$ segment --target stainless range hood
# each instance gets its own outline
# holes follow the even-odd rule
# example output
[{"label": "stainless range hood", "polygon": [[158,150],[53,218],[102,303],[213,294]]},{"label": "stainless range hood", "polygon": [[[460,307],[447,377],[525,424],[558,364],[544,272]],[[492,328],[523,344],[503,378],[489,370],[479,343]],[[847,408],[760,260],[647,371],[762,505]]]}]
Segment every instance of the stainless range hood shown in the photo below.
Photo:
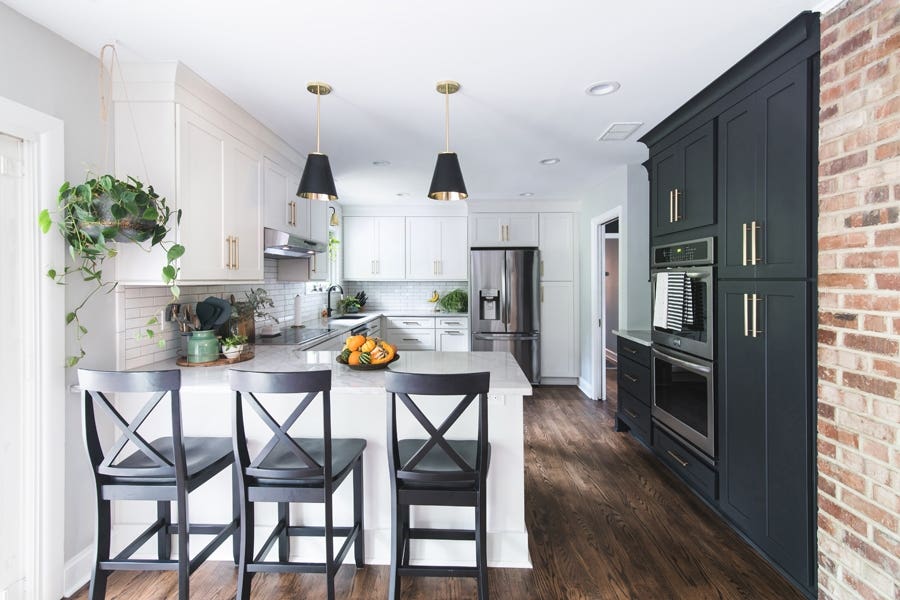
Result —
[{"label": "stainless range hood", "polygon": [[305,239],[279,230],[264,228],[264,257],[277,259],[288,258],[308,258],[314,254],[323,252],[327,249],[325,243]]}]

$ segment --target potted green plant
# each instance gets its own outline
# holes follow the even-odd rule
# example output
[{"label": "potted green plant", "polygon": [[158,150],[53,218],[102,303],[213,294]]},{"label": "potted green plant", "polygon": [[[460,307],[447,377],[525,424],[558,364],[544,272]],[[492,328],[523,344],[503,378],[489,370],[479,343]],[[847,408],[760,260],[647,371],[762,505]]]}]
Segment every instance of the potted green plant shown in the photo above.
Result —
[{"label": "potted green plant", "polygon": [[[109,175],[102,175],[75,186],[66,181],[59,190],[57,211],[54,217],[47,208],[40,212],[38,219],[42,233],[48,233],[54,224],[66,242],[72,262],[61,271],[51,268],[46,275],[63,285],[69,276],[76,275],[88,282],[94,282],[94,287],[74,310],[66,314],[66,324],[73,324],[77,329],[76,338],[80,341],[87,332],[78,313],[99,290],[113,291],[118,282],[103,279],[104,262],[117,256],[117,243],[135,243],[147,251],[157,245],[166,251],[166,259],[161,271],[162,281],[169,286],[175,300],[181,294],[176,282],[179,269],[175,263],[185,252],[184,246],[165,240],[171,229],[169,222],[174,215],[176,227],[180,221],[181,211],[172,211],[151,186],[145,188],[141,182],[131,177],[123,181]],[[67,366],[75,365],[86,353],[81,345],[78,355],[67,357]],[[147,322],[146,336],[153,337],[154,333],[152,327],[158,320],[154,317]]]},{"label": "potted green plant", "polygon": [[268,313],[267,309],[275,307],[274,302],[269,296],[266,290],[262,288],[258,288],[245,292],[245,300],[235,302],[233,295],[231,301],[232,306],[231,329],[233,333],[244,336],[251,340],[255,339],[255,322],[257,318],[264,320],[270,319],[276,323],[280,323],[277,318]]},{"label": "potted green plant", "polygon": [[223,339],[221,344],[223,353],[227,358],[231,359],[239,357],[244,349],[244,345],[248,342],[248,338],[243,335],[232,335]]},{"label": "potted green plant", "polygon": [[359,299],[353,296],[346,296],[348,297],[341,298],[338,305],[342,313],[346,314],[349,313],[358,313],[360,309],[361,304]]}]

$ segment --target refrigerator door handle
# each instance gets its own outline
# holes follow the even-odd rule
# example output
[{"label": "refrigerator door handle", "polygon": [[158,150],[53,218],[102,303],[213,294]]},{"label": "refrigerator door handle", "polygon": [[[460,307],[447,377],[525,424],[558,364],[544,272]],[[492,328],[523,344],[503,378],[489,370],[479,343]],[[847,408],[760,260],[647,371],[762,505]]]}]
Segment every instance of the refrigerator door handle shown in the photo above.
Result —
[{"label": "refrigerator door handle", "polygon": [[508,341],[512,340],[525,341],[535,341],[540,339],[540,334],[536,332],[528,334],[514,333],[474,333],[473,335],[474,339],[488,341]]},{"label": "refrigerator door handle", "polygon": [[502,269],[501,280],[500,298],[499,299],[501,315],[500,313],[501,321],[504,325],[508,325],[509,319],[509,293],[508,270],[508,261],[504,260]]}]

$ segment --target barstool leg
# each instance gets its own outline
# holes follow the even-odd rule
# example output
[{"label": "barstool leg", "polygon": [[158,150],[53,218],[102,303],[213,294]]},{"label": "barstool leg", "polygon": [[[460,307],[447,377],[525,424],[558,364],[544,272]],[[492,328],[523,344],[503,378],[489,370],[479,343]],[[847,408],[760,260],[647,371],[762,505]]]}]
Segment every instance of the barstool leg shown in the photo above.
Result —
[{"label": "barstool leg", "polygon": [[326,574],[327,600],[335,600],[335,589],[334,580],[336,573],[336,566],[334,556],[333,527],[333,490],[330,485],[326,481],[325,490],[325,542],[326,560],[325,564]]},{"label": "barstool leg", "polygon": [[163,521],[163,525],[157,534],[158,556],[158,560],[167,560],[171,558],[171,536],[167,530],[171,523],[171,504],[167,501],[159,501],[157,504],[157,518]]},{"label": "barstool leg", "polygon": [[290,516],[289,503],[283,502],[279,502],[277,506],[278,508],[278,521],[284,523],[284,527],[278,537],[278,554],[280,563],[289,561],[289,550],[290,540],[288,530],[290,523]]},{"label": "barstool leg", "polygon": [[401,507],[395,491],[392,495],[391,558],[389,581],[389,592],[388,596],[389,600],[400,600],[401,583],[398,571],[402,558],[402,549],[403,545],[402,534],[402,524],[400,516]]},{"label": "barstool leg", "polygon": [[410,521],[411,505],[401,505],[401,521],[402,525],[401,530],[401,544],[402,566],[409,566],[411,550],[410,531]]},{"label": "barstool leg", "polygon": [[358,526],[358,532],[356,540],[354,542],[355,564],[357,568],[362,568],[365,566],[364,559],[365,554],[364,531],[364,518],[363,459],[361,455],[358,459],[353,471],[354,517],[354,525]]},{"label": "barstool leg", "polygon": [[248,501],[248,490],[244,487],[240,487],[239,492],[241,504],[240,552],[238,573],[237,600],[250,600],[251,580],[254,574],[247,570],[247,565],[253,558],[255,517],[253,504]]},{"label": "barstool leg", "polygon": [[475,511],[476,519],[476,529],[475,533],[476,551],[476,560],[478,571],[478,596],[479,600],[488,600],[489,596],[489,590],[487,572],[486,549],[486,490],[480,490],[478,494],[478,504]]},{"label": "barstool leg", "polygon": [[[89,593],[90,600],[104,600],[106,593],[108,573],[100,568],[100,561],[109,560],[111,529],[110,501],[98,500],[97,505],[97,527],[95,537],[96,548],[95,553],[95,561],[92,569]],[[100,492],[98,488],[98,497]]]},{"label": "barstool leg", "polygon": [[179,600],[189,600],[189,584],[190,574],[189,567],[190,563],[189,548],[189,524],[188,495],[186,490],[182,484],[178,484],[176,492],[177,501],[178,523],[178,532],[177,536],[178,552],[178,596]]},{"label": "barstool leg", "polygon": [[238,521],[238,527],[232,535],[233,555],[233,560],[236,567],[239,563],[241,545],[240,540],[240,533],[243,523],[241,520],[240,511],[241,509],[239,489],[240,485],[237,468],[237,461],[232,466],[232,487],[233,519]]}]

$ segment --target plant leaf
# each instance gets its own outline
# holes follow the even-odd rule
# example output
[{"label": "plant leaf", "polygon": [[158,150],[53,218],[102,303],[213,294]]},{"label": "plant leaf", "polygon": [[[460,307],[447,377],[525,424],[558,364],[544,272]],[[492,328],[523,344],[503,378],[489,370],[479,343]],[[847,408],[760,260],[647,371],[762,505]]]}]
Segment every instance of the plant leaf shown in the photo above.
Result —
[{"label": "plant leaf", "polygon": [[49,229],[51,228],[52,222],[48,209],[43,209],[45,210],[40,211],[38,220],[39,226],[41,230],[44,234],[48,233]]},{"label": "plant leaf", "polygon": [[153,325],[158,323],[158,317],[154,316],[155,317],[151,317],[147,322],[146,325]]},{"label": "plant leaf", "polygon": [[170,263],[176,260],[182,256],[185,252],[184,246],[179,244],[175,244],[168,250],[167,255],[167,259]]},{"label": "plant leaf", "polygon": [[149,220],[153,220],[153,221],[157,220],[159,215],[157,209],[153,205],[149,205],[145,210],[142,216],[143,219]]},{"label": "plant leaf", "polygon": [[148,328],[147,330],[146,328],[146,333],[149,339],[154,337],[154,332],[153,330]]},{"label": "plant leaf", "polygon": [[180,295],[180,290],[179,286],[175,285],[171,285],[170,288],[170,292],[171,292],[174,299],[178,299]]},{"label": "plant leaf", "polygon": [[47,275],[50,279],[55,279],[57,275],[57,271],[56,270],[52,268],[48,270]]},{"label": "plant leaf", "polygon": [[66,316],[66,323],[67,325],[73,321],[76,317],[76,314],[73,312],[68,312]]},{"label": "plant leaf", "polygon": [[168,283],[174,280],[176,276],[176,270],[174,266],[170,265],[166,265],[162,270],[163,280]]}]

